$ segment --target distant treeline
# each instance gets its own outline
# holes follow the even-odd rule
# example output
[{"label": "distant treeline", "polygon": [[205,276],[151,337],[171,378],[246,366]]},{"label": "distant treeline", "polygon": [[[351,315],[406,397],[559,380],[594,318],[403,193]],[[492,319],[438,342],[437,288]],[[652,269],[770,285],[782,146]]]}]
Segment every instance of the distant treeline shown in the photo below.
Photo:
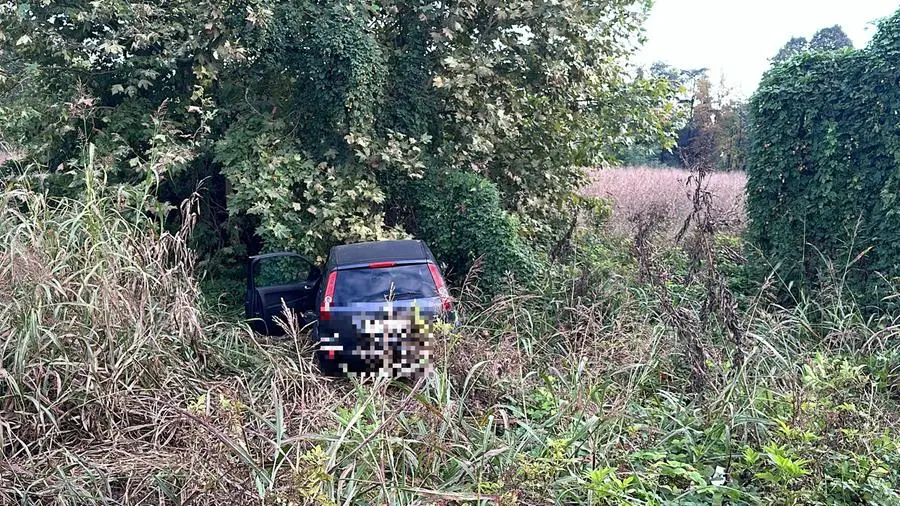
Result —
[{"label": "distant treeline", "polygon": [[[658,61],[645,71],[651,77],[668,81],[675,92],[673,99],[677,104],[676,111],[679,118],[676,145],[670,149],[652,145],[637,145],[627,150],[623,156],[627,164],[638,165],[662,165],[688,168],[701,166],[707,169],[720,170],[746,170],[750,145],[750,122],[748,101],[728,87],[724,78],[718,84],[711,81],[707,69],[681,69]],[[788,41],[770,61],[775,66],[793,57],[807,53],[840,50],[854,46],[839,25],[818,30],[808,41],[805,37],[795,37]]]}]

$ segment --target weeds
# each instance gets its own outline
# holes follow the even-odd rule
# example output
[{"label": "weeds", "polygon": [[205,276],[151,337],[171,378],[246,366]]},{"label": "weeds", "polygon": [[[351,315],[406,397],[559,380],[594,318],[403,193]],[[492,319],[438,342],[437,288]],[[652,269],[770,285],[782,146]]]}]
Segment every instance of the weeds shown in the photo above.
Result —
[{"label": "weeds", "polygon": [[717,318],[704,327],[696,317],[682,325],[702,351],[705,383],[700,396],[690,376],[695,361],[674,336],[671,315],[700,315],[704,285],[691,276],[689,256],[639,239],[632,252],[619,241],[589,234],[529,292],[513,291],[485,301],[465,289],[459,296],[465,323],[460,332],[437,334],[432,373],[419,382],[358,383],[323,378],[314,371],[305,332],[289,314],[284,341],[268,342],[202,303],[191,251],[185,246],[190,224],[171,232],[143,211],[145,194],[124,193],[100,184],[80,200],[50,199],[18,186],[6,189],[0,210],[0,252],[2,359],[0,374],[0,503],[239,504],[519,504],[898,504],[900,477],[898,321],[865,317],[853,303],[836,297],[805,297],[792,307],[771,306],[763,293],[735,313],[743,333],[741,362],[724,359],[735,345]]}]

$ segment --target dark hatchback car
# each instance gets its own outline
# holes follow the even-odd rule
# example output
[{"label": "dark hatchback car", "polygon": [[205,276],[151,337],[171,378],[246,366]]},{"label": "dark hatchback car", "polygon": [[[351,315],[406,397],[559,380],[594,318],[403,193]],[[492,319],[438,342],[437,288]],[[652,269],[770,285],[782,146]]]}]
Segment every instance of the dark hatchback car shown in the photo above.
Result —
[{"label": "dark hatchback car", "polygon": [[442,275],[433,255],[424,242],[417,240],[402,240],[350,244],[333,247],[322,270],[303,256],[292,253],[275,253],[251,257],[248,265],[246,313],[259,333],[274,334],[281,332],[274,318],[282,318],[283,305],[294,310],[303,325],[312,325],[311,336],[317,347],[316,356],[324,373],[365,372],[378,367],[377,348],[389,348],[394,354],[405,355],[409,353],[409,336],[415,333],[416,322],[440,320],[455,322],[453,306]]}]

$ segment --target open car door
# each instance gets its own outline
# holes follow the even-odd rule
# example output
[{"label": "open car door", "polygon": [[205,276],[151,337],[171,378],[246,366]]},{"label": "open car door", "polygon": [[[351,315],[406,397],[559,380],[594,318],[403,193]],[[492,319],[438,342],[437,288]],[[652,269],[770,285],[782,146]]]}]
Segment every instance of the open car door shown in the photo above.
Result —
[{"label": "open car door", "polygon": [[248,263],[247,278],[247,292],[245,296],[245,312],[253,327],[259,333],[270,335],[284,333],[283,329],[274,321],[276,317],[284,321],[283,306],[292,309],[302,325],[308,324],[312,318],[315,296],[321,276],[321,269],[310,260],[300,254],[283,252],[251,256]]}]

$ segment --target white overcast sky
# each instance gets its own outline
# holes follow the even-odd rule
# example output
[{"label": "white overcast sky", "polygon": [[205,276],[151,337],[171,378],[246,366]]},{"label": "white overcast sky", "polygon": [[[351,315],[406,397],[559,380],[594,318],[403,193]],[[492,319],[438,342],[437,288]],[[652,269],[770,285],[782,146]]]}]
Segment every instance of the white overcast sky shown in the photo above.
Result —
[{"label": "white overcast sky", "polygon": [[718,83],[720,75],[724,74],[726,83],[744,96],[749,96],[756,88],[763,73],[769,66],[768,60],[793,36],[811,37],[818,29],[840,24],[857,47],[864,47],[875,32],[872,22],[900,10],[900,1],[896,0],[656,0],[645,27],[648,41],[639,53],[637,63],[647,65],[655,61],[663,61],[680,68],[709,68],[714,81]]}]

